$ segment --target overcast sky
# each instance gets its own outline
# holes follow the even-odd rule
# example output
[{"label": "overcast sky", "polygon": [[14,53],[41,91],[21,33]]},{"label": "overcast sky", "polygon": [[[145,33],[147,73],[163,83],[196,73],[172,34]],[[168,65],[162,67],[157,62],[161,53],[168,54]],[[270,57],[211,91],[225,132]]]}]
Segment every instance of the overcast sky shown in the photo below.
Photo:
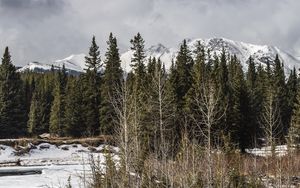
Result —
[{"label": "overcast sky", "polygon": [[161,43],[168,47],[176,46],[185,38],[200,38],[225,37],[230,39],[258,44],[266,44],[275,45],[295,55],[300,55],[300,0],[294,0],[0,0],[0,43],[1,55],[6,45],[10,47],[14,63],[21,66],[31,61],[38,61],[45,62],[63,58],[75,53],[87,53],[92,35],[95,35],[103,56],[109,31],[116,35],[121,49],[126,50],[130,45],[129,41],[138,31],[142,34],[148,47],[157,43]]}]

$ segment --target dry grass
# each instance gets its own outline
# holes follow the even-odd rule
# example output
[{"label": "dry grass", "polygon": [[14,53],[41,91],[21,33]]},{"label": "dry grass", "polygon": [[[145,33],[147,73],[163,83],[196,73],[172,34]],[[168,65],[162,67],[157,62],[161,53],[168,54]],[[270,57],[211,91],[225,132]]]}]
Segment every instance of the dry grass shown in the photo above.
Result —
[{"label": "dry grass", "polygon": [[[254,156],[250,154],[242,154],[236,151],[225,153],[219,150],[212,153],[213,184],[208,186],[207,181],[207,164],[205,152],[196,146],[189,145],[188,147],[178,153],[175,157],[163,160],[153,153],[148,156],[144,161],[143,165],[143,169],[141,173],[131,171],[131,175],[135,173],[136,177],[131,177],[130,183],[130,187],[187,187],[192,188],[205,187],[226,187],[230,188],[249,187],[268,187],[265,185],[270,185],[273,187],[300,187],[300,153],[291,153],[288,155],[281,157],[271,157],[267,158]],[[95,188],[104,188],[109,187],[106,182],[107,179],[114,180],[115,187],[123,187],[125,181],[128,182],[128,178],[123,172],[118,172],[114,169],[114,173],[107,174],[102,176],[102,180],[97,180],[98,184]],[[122,180],[122,176],[127,178]]]}]

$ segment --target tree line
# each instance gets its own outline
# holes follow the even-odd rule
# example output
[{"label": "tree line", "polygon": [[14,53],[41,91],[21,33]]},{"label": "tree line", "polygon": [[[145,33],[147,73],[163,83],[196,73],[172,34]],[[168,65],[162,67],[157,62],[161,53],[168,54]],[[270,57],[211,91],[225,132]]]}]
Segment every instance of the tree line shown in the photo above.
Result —
[{"label": "tree line", "polygon": [[[116,37],[110,34],[107,43],[107,49],[102,59],[94,36],[89,51],[85,58],[86,72],[76,76],[70,75],[64,66],[59,70],[53,70],[44,73],[26,72],[20,73],[12,63],[8,46],[5,50],[0,68],[0,138],[8,138],[26,136],[35,136],[47,132],[59,136],[83,137],[101,135],[115,135],[116,131],[120,131],[120,122],[124,122],[124,118],[131,117],[128,126],[134,126],[131,133],[140,141],[138,149],[145,152],[153,150],[159,145],[167,142],[175,148],[180,144],[184,134],[198,142],[206,141],[208,130],[212,146],[216,144],[231,147],[239,147],[242,151],[246,148],[265,142],[269,144],[282,143],[288,141],[299,144],[300,118],[300,99],[299,80],[295,67],[289,75],[285,75],[283,63],[277,55],[275,59],[266,61],[266,65],[256,64],[250,56],[247,62],[248,68],[244,73],[240,60],[234,55],[230,55],[223,49],[220,55],[212,54],[199,41],[192,52],[185,40],[181,44],[177,56],[172,62],[170,69],[166,70],[164,62],[153,57],[146,58],[144,40],[139,33],[130,41],[133,54],[131,61],[132,72],[123,72]],[[126,105],[130,106],[122,121],[121,114],[126,95]]]}]

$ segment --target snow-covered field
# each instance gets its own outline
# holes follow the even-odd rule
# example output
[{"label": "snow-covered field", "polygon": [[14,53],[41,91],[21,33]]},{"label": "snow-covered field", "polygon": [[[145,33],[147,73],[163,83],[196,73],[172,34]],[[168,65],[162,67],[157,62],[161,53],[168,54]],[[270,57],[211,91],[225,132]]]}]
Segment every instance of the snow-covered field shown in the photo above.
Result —
[{"label": "snow-covered field", "polygon": [[[97,147],[85,147],[79,144],[65,145],[56,146],[47,143],[43,143],[33,147],[29,152],[20,156],[16,156],[17,151],[13,148],[8,146],[0,145],[0,164],[6,164],[6,167],[0,167],[0,173],[6,171],[28,170],[35,169],[42,170],[42,174],[24,175],[0,176],[0,188],[22,188],[51,187],[64,187],[68,182],[69,177],[72,187],[84,187],[81,178],[90,174],[90,169],[89,162],[92,156],[95,161],[101,164],[105,164],[105,155],[102,150],[106,147],[110,147],[110,151],[114,153],[118,153],[118,148],[105,145],[101,145]],[[22,166],[7,166],[8,162],[14,162],[19,160]],[[117,155],[114,155],[114,159],[118,160]]]}]

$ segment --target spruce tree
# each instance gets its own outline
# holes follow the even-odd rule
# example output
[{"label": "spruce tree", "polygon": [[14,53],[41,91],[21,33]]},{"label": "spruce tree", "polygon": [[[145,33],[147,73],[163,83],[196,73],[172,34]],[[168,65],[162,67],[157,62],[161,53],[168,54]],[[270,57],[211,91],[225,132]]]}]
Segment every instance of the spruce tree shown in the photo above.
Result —
[{"label": "spruce tree", "polygon": [[67,77],[65,67],[63,66],[62,70],[57,72],[57,78],[54,91],[54,100],[51,108],[50,121],[50,132],[51,134],[55,134],[60,136],[64,136],[65,134],[64,130],[65,124],[65,104],[66,94],[65,89],[66,91]]},{"label": "spruce tree", "polygon": [[192,83],[191,87],[188,92],[186,98],[186,112],[192,116],[192,119],[190,123],[192,125],[190,130],[192,134],[197,135],[201,135],[199,132],[199,127],[201,127],[200,123],[202,118],[199,114],[197,105],[196,100],[198,100],[203,96],[201,96],[203,92],[203,87],[207,84],[207,80],[209,80],[210,74],[210,73],[205,64],[205,53],[204,46],[198,41],[196,45],[196,48],[194,52],[195,56],[195,61],[192,70],[191,74],[192,78]]},{"label": "spruce tree", "polygon": [[78,78],[73,78],[68,81],[67,88],[66,102],[65,113],[65,122],[66,124],[64,129],[65,135],[74,137],[78,137],[83,136],[83,133],[85,130],[83,119],[84,112],[83,110],[83,106],[82,89],[81,80]]},{"label": "spruce tree", "polygon": [[86,127],[86,132],[85,134],[90,136],[99,134],[100,124],[99,116],[100,106],[101,95],[100,94],[101,81],[100,74],[100,69],[102,66],[100,56],[99,46],[96,43],[95,36],[93,36],[91,46],[89,50],[89,55],[85,57],[85,62],[87,67],[86,72],[84,75],[84,92],[83,96],[84,100],[83,102],[85,105],[84,104],[85,115],[84,120]]},{"label": "spruce tree", "polygon": [[49,131],[49,125],[48,127],[49,119],[46,119],[47,115],[47,110],[46,112],[47,106],[47,102],[44,97],[45,97],[44,93],[43,91],[35,90],[31,102],[30,110],[28,116],[28,123],[27,121],[28,132],[31,136],[35,136],[40,134],[45,133]]},{"label": "spruce tree", "polygon": [[0,130],[1,128],[0,138],[8,138],[20,136],[25,134],[26,130],[26,116],[25,101],[24,101],[22,82],[19,74],[16,70],[15,66],[11,63],[11,56],[8,47],[6,47],[2,60],[2,63],[0,67]]},{"label": "spruce tree", "polygon": [[105,67],[105,71],[102,80],[103,81],[101,90],[102,96],[101,106],[100,111],[100,120],[101,120],[100,124],[102,125],[101,130],[101,134],[113,134],[115,130],[114,129],[114,120],[117,119],[114,109],[112,105],[111,100],[115,100],[118,91],[120,91],[121,83],[123,77],[123,73],[121,67],[121,63],[119,51],[117,44],[117,39],[110,33],[107,43],[108,46],[107,51],[105,54],[105,62],[104,60]]},{"label": "spruce tree", "polygon": [[247,140],[244,140],[244,138],[247,133],[246,125],[249,124],[247,117],[249,101],[248,96],[245,78],[241,63],[239,61],[236,56],[230,57],[229,70],[229,84],[231,89],[231,93],[229,103],[230,103],[228,111],[228,129],[232,140],[234,144],[238,144],[242,151],[245,149]]},{"label": "spruce tree", "polygon": [[230,135],[230,130],[228,126],[230,123],[229,124],[230,119],[227,112],[229,112],[232,107],[231,104],[232,106],[231,100],[230,102],[232,92],[229,83],[228,63],[228,59],[224,47],[220,56],[219,63],[218,67],[214,69],[216,69],[216,76],[215,81],[217,85],[218,92],[220,93],[219,108],[222,109],[221,112],[225,112],[225,115],[221,118],[216,127],[216,135],[220,135],[218,136],[223,137],[225,136],[227,139]]},{"label": "spruce tree", "polygon": [[137,35],[130,41],[131,45],[131,50],[133,51],[133,55],[131,59],[131,66],[133,70],[132,85],[132,93],[134,100],[134,119],[136,130],[136,134],[138,138],[139,142],[139,147],[142,149],[141,156],[143,156],[149,151],[150,139],[151,130],[148,123],[146,122],[147,104],[149,102],[147,96],[147,76],[145,62],[144,40],[140,34],[141,33],[137,33]]},{"label": "spruce tree", "polygon": [[288,130],[288,126],[289,119],[287,105],[288,107],[287,95],[287,91],[286,87],[285,80],[284,68],[282,63],[279,58],[278,53],[274,61],[273,78],[273,85],[272,89],[274,92],[276,102],[277,100],[279,110],[280,118],[280,127],[278,131],[282,133],[279,135],[279,139],[284,139],[284,134],[286,134]]},{"label": "spruce tree", "polygon": [[[247,62],[248,64],[248,69],[246,73],[246,82],[248,99],[247,104],[248,102],[248,107],[245,114],[246,123],[243,125],[241,135],[241,147],[244,152],[245,147],[249,147],[253,145],[250,144],[255,144],[257,139],[261,136],[260,126],[259,121],[259,117],[262,112],[261,111],[261,105],[263,101],[262,102],[261,90],[264,88],[259,88],[259,83],[263,86],[265,82],[265,78],[263,78],[264,74],[264,70],[262,69],[258,69],[261,70],[259,75],[257,71],[255,63],[252,57],[250,56]],[[260,79],[259,81],[257,80]]]},{"label": "spruce tree", "polygon": [[297,94],[297,98],[294,105],[295,105],[293,111],[290,127],[289,128],[288,137],[290,144],[296,144],[296,145],[300,144],[300,102],[300,93],[298,90]]},{"label": "spruce tree", "polygon": [[133,50],[133,56],[131,60],[132,63],[131,66],[133,70],[135,77],[134,75],[135,83],[135,92],[141,102],[145,100],[146,96],[145,89],[146,91],[146,72],[145,59],[144,42],[145,44],[144,40],[140,34],[141,33],[137,33],[137,34],[130,42],[132,45],[131,50]]},{"label": "spruce tree", "polygon": [[192,69],[194,62],[191,55],[191,52],[188,47],[186,40],[184,40],[181,45],[178,54],[176,58],[175,64],[172,68],[171,77],[170,75],[171,82],[175,96],[175,101],[174,101],[176,106],[175,119],[174,117],[175,123],[175,128],[174,126],[175,134],[175,138],[178,138],[177,142],[178,144],[181,136],[181,135],[185,129],[185,126],[187,117],[185,113],[184,108],[186,105],[186,96],[188,92],[192,85],[192,74],[191,76]]},{"label": "spruce tree", "polygon": [[[176,86],[175,88],[177,81],[177,72],[173,58],[172,61],[168,76],[167,75],[166,86],[166,95],[170,102],[169,101],[170,117],[172,117],[172,118],[169,123],[170,123],[169,133],[170,137],[168,137],[170,142],[174,143],[173,147],[177,147],[179,146],[180,138],[180,127],[178,124],[179,120],[177,116],[178,115],[177,104],[177,99]],[[174,148],[174,153],[177,149],[179,148]]]},{"label": "spruce tree", "polygon": [[176,58],[175,65],[177,74],[176,77],[176,85],[174,85],[175,91],[176,89],[178,108],[179,110],[183,108],[185,104],[185,100],[184,98],[186,95],[192,84],[192,80],[191,71],[194,63],[191,55],[191,51],[189,49],[187,45],[186,40],[184,40],[180,47],[180,49]]},{"label": "spruce tree", "polygon": [[287,124],[290,125],[291,123],[291,118],[294,110],[297,103],[297,98],[298,86],[297,75],[295,67],[294,67],[292,71],[290,73],[288,80],[286,84],[287,92],[287,113]]},{"label": "spruce tree", "polygon": [[89,55],[85,57],[85,64],[87,68],[86,67],[86,71],[93,71],[95,75],[96,74],[97,74],[99,70],[102,66],[100,56],[99,46],[96,43],[95,35],[94,37],[93,35],[91,45],[89,49]]}]

